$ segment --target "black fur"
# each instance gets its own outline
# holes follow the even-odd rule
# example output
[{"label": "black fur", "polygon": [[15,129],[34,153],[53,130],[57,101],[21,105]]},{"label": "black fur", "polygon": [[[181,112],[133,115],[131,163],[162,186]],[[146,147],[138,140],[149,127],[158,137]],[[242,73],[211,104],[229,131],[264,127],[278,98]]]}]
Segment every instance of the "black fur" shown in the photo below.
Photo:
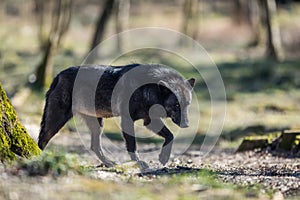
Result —
[{"label": "black fur", "polygon": [[[186,80],[175,71],[162,65],[149,65],[133,64],[125,66],[92,66],[72,67],[65,70],[58,74],[54,79],[46,96],[46,102],[42,119],[38,145],[43,150],[49,141],[74,114],[79,114],[86,122],[92,134],[92,141],[91,148],[104,163],[108,166],[115,164],[105,157],[99,144],[99,136],[102,132],[103,128],[103,118],[117,116],[121,116],[121,125],[124,138],[126,142],[126,146],[132,160],[139,160],[136,150],[136,141],[135,141],[133,124],[135,120],[143,119],[145,126],[159,135],[165,138],[162,151],[159,158],[160,162],[164,164],[168,161],[170,155],[173,138],[172,134],[161,120],[161,117],[170,117],[174,123],[181,127],[188,127],[187,109],[191,101],[191,91],[194,85],[195,79]],[[155,116],[150,116],[149,110],[155,105],[158,105],[165,110],[165,115],[159,111]],[[132,96],[127,97],[132,91]],[[95,85],[95,91],[91,88]],[[79,81],[79,85],[75,83]]]}]

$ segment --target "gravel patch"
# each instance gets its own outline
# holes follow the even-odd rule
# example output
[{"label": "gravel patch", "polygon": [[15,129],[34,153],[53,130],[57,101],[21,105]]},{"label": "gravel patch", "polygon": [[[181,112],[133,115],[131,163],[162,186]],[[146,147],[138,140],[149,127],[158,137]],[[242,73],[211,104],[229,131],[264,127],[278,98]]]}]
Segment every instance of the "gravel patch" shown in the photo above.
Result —
[{"label": "gravel patch", "polygon": [[209,168],[217,172],[219,177],[225,182],[229,182],[244,185],[252,185],[259,184],[271,190],[279,191],[285,195],[300,195],[300,158],[290,157],[275,156],[271,153],[267,151],[262,151],[258,152],[252,151],[242,153],[224,152],[219,150],[205,157],[201,157],[199,153],[191,151],[186,154],[185,159],[192,159],[196,166]]}]

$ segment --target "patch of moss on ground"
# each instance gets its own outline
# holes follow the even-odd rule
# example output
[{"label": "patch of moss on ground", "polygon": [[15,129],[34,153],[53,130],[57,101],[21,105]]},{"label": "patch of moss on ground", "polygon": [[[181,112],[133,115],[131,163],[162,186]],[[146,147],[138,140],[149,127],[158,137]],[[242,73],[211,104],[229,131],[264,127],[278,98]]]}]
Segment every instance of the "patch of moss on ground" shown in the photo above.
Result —
[{"label": "patch of moss on ground", "polygon": [[79,165],[78,159],[76,155],[68,154],[66,154],[66,152],[59,150],[60,151],[54,150],[56,151],[46,151],[42,153],[39,157],[36,157],[32,159],[20,160],[18,163],[19,167],[25,171],[28,175],[33,176],[41,176],[50,175],[55,176],[66,175],[70,172],[71,172],[82,175],[88,170],[83,166]]},{"label": "patch of moss on ground", "polygon": [[16,155],[23,157],[28,158],[35,155],[39,155],[41,151],[37,145],[27,132],[25,128],[19,121],[17,117],[16,113],[9,100],[1,84],[0,85],[0,158],[1,162],[9,161],[16,159]]}]

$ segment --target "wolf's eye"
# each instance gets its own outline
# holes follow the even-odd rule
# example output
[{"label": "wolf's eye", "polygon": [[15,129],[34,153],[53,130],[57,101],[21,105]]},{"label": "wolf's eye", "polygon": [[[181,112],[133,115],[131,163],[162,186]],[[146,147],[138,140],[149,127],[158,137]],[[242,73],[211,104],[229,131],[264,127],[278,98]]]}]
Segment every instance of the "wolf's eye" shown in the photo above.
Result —
[{"label": "wolf's eye", "polygon": [[180,106],[180,104],[178,103],[175,105],[178,109]]}]

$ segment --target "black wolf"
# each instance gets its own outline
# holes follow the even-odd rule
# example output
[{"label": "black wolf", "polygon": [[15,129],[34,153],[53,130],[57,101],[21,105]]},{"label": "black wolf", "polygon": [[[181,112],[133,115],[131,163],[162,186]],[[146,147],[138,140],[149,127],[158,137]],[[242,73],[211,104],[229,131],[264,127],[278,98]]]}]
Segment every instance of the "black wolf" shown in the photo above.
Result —
[{"label": "black wolf", "polygon": [[133,64],[125,66],[106,66],[100,65],[71,67],[59,73],[54,79],[46,96],[46,100],[39,138],[38,145],[43,150],[49,141],[64,125],[74,114],[78,114],[83,118],[91,132],[91,148],[106,166],[111,166],[115,163],[104,156],[100,144],[100,136],[103,130],[104,123],[102,119],[117,116],[121,116],[121,127],[127,150],[132,160],[140,161],[136,152],[136,143],[134,133],[134,122],[142,118],[146,127],[165,139],[162,150],[159,156],[159,160],[162,164],[166,164],[170,155],[173,139],[173,135],[164,124],[161,118],[170,117],[174,123],[180,127],[184,128],[189,126],[188,117],[188,106],[191,104],[192,96],[191,92],[195,82],[194,78],[186,80],[175,71],[163,65],[157,64]]}]

